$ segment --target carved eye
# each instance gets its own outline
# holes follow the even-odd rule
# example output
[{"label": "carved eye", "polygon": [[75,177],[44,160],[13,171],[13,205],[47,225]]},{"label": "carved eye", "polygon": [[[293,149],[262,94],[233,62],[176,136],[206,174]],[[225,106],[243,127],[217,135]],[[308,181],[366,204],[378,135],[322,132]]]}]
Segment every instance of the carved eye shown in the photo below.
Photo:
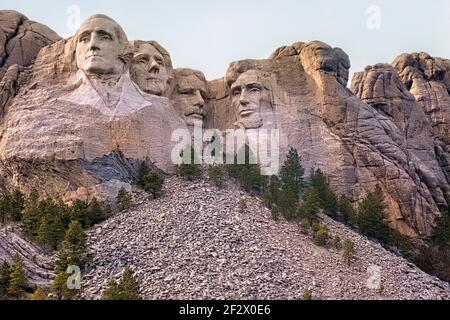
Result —
[{"label": "carved eye", "polygon": [[254,87],[250,89],[249,92],[252,93],[258,93],[261,91],[259,90],[261,89]]},{"label": "carved eye", "polygon": [[140,64],[147,64],[148,61],[145,59],[141,59],[137,62]]},{"label": "carved eye", "polygon": [[112,40],[111,36],[106,34],[105,34],[103,35],[102,35],[101,39],[104,40]]},{"label": "carved eye", "polygon": [[89,42],[90,38],[89,36],[83,36],[79,39],[79,43],[80,42],[84,43]]},{"label": "carved eye", "polygon": [[240,90],[234,90],[232,93],[232,95],[236,97],[237,96],[239,96],[241,92]]}]

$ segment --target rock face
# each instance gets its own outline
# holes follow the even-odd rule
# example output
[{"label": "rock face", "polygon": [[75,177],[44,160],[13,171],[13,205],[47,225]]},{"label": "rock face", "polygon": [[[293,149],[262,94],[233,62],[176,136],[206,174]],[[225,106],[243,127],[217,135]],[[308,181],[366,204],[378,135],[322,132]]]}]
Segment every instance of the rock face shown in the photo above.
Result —
[{"label": "rock face", "polygon": [[24,263],[29,282],[35,285],[43,287],[48,287],[51,281],[54,277],[54,261],[53,257],[49,256],[39,247],[31,243],[16,230],[11,226],[0,228],[0,261],[7,261],[11,267],[13,264],[13,258],[17,253]]},{"label": "rock face", "polygon": [[[450,67],[448,60],[432,58],[424,54],[402,55],[391,65],[377,65],[355,75],[351,92],[347,87],[350,59],[342,50],[318,41],[307,43],[300,42],[277,49],[268,59],[232,62],[225,77],[207,82],[200,71],[188,69],[173,69],[170,54],[155,41],[129,41],[123,29],[109,17],[97,15],[86,20],[72,38],[60,40],[42,26],[36,26],[17,13],[3,12],[0,21],[5,40],[2,62],[1,100],[8,108],[2,108],[0,127],[0,187],[21,186],[26,192],[37,185],[47,196],[61,196],[67,200],[82,195],[97,195],[112,200],[120,186],[130,187],[140,161],[147,161],[168,174],[174,171],[173,149],[179,141],[172,141],[172,134],[179,129],[192,132],[193,124],[199,122],[204,129],[217,129],[223,132],[230,129],[278,131],[279,137],[277,161],[281,164],[289,148],[293,147],[300,151],[305,169],[320,168],[328,175],[332,188],[358,202],[379,183],[384,192],[391,226],[412,237],[430,237],[440,208],[446,206],[449,196],[450,159],[448,134]],[[32,49],[50,43],[40,51],[31,68],[31,58],[16,59],[16,47],[25,46],[24,38]]]},{"label": "rock face", "polygon": [[[126,265],[136,272],[144,299],[301,299],[304,290],[309,289],[315,299],[450,299],[450,288],[448,284],[426,274],[403,259],[387,251],[377,244],[326,217],[322,217],[333,235],[354,240],[358,260],[350,267],[344,262],[340,250],[315,246],[310,237],[303,234],[296,224],[272,220],[270,211],[257,199],[232,188],[219,189],[202,181],[191,183],[172,177],[166,181],[164,197],[151,201],[148,195],[135,194],[136,207],[117,215],[93,229],[89,234],[89,243],[96,256],[83,275],[81,299],[99,299],[110,278],[118,276]],[[383,290],[371,289],[367,286],[371,269],[378,269]],[[239,208],[239,201],[243,196],[246,200],[246,208],[242,213]]]},{"label": "rock face", "polygon": [[60,39],[56,33],[44,25],[30,20],[23,15],[15,11],[1,10],[0,13],[0,124],[4,115],[6,107],[11,98],[16,94],[20,83],[25,81],[19,77],[20,73],[33,64],[40,50],[44,47]]}]

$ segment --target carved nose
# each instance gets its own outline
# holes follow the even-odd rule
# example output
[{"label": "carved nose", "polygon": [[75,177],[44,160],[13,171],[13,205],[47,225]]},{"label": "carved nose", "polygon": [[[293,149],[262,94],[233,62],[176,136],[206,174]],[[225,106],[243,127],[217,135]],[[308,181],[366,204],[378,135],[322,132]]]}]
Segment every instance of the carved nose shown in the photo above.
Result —
[{"label": "carved nose", "polygon": [[203,108],[205,103],[205,102],[200,92],[198,90],[196,93],[196,99],[195,106],[199,108]]},{"label": "carved nose", "polygon": [[160,67],[158,63],[153,59],[150,60],[149,71],[151,73],[157,73],[155,74],[159,73]]},{"label": "carved nose", "polygon": [[249,101],[246,95],[245,94],[241,94],[241,95],[239,100],[240,104],[245,106],[249,104]]}]

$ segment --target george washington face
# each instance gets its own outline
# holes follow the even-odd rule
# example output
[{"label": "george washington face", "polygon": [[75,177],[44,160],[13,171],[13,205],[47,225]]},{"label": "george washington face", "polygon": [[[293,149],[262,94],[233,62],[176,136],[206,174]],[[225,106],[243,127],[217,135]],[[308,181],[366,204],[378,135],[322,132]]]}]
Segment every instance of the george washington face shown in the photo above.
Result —
[{"label": "george washington face", "polygon": [[127,39],[121,39],[121,27],[115,22],[105,17],[92,17],[82,24],[75,37],[76,45],[76,59],[77,67],[89,74],[105,75],[122,73],[124,68],[124,62],[119,58],[124,48],[123,41]]}]

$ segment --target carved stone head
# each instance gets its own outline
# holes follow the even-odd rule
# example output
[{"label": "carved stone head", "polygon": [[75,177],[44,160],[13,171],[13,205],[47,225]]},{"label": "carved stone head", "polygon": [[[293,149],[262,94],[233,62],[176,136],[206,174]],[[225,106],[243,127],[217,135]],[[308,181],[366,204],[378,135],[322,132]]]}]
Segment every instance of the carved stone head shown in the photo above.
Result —
[{"label": "carved stone head", "polygon": [[72,40],[74,48],[76,67],[82,70],[89,75],[118,75],[123,73],[129,65],[131,58],[131,50],[125,33],[118,23],[109,17],[104,15],[94,15],[89,18],[82,24]]},{"label": "carved stone head", "polygon": [[237,126],[247,129],[255,129],[263,126],[263,114],[268,112],[272,113],[272,106],[269,89],[265,84],[265,80],[261,73],[255,70],[249,70],[237,76],[236,80],[230,83],[230,91],[232,108],[235,110],[237,117]]},{"label": "carved stone head", "polygon": [[156,42],[152,41],[147,42],[143,41],[133,41],[131,43],[134,53],[132,64],[130,69],[132,79],[144,92],[155,95],[161,96],[165,94],[173,77],[173,69],[171,59],[169,53]]},{"label": "carved stone head", "polygon": [[207,83],[204,75],[200,71],[189,69],[175,69],[174,73],[175,77],[175,86],[172,95],[172,99],[176,110],[177,110],[188,126],[192,126],[197,122],[203,123],[205,115],[206,114],[204,109],[207,97]]}]

